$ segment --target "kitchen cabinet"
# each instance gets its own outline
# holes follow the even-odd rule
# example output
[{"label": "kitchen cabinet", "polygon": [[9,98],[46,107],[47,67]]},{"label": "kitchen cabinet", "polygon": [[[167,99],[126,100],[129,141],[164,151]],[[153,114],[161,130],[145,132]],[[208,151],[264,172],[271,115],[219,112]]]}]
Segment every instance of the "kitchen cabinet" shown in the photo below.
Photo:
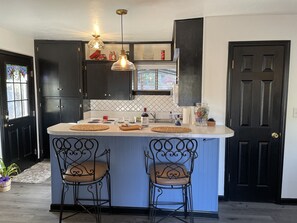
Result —
[{"label": "kitchen cabinet", "polygon": [[83,43],[80,41],[62,41],[40,40],[35,40],[35,65],[36,65],[39,112],[38,122],[40,131],[39,131],[41,158],[49,158],[49,146],[47,130],[48,127],[62,122],[76,122],[83,118],[83,110],[82,105],[83,101],[82,86],[82,65],[83,57],[82,50]]},{"label": "kitchen cabinet", "polygon": [[178,49],[179,53],[177,74],[178,84],[178,106],[192,106],[196,103],[201,101],[202,74],[202,59],[203,37],[203,18],[195,18],[197,19],[176,20],[174,24],[174,48]]},{"label": "kitchen cabinet", "polygon": [[85,98],[90,99],[95,99],[116,100],[128,100],[132,99],[132,72],[121,72],[111,71],[111,67],[113,62],[107,61],[86,61],[85,68],[85,73],[84,77],[85,85]]},{"label": "kitchen cabinet", "polygon": [[[41,106],[42,134],[42,139],[43,143],[42,144],[44,148],[49,148],[49,139],[47,131],[47,128],[53,125],[60,123],[76,122],[82,118],[83,109],[82,108],[81,100],[76,98],[69,98],[49,97],[42,97],[41,102],[42,106]],[[44,156],[49,158],[49,150],[44,149]]]},{"label": "kitchen cabinet", "polygon": [[40,89],[41,96],[49,96],[72,97],[79,97],[82,92],[81,82],[82,74],[81,76],[82,64],[82,54],[81,56],[82,43],[79,41],[35,41],[36,57],[36,68],[39,75]]}]

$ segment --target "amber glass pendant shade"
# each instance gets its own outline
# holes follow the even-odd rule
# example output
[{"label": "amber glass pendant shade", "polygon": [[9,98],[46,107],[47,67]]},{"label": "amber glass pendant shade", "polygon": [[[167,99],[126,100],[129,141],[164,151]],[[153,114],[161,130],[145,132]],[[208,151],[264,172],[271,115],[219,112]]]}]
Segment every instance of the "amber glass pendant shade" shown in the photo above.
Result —
[{"label": "amber glass pendant shade", "polygon": [[102,49],[104,48],[104,44],[100,37],[100,35],[92,35],[94,38],[87,43],[89,44],[87,44],[90,49]]},{"label": "amber glass pendant shade", "polygon": [[123,15],[127,14],[127,10],[125,9],[119,9],[115,12],[119,15],[121,15],[121,30],[122,48],[121,53],[119,57],[118,61],[117,61],[112,65],[111,70],[116,71],[132,71],[136,69],[134,64],[127,59],[127,56],[125,51],[123,48],[123,18],[122,20]]}]

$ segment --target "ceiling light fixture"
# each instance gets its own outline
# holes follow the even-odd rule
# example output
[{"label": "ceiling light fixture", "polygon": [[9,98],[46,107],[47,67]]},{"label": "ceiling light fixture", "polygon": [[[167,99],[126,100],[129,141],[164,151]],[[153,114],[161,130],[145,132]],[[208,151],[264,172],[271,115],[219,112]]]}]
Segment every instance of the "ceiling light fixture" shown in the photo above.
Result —
[{"label": "ceiling light fixture", "polygon": [[95,37],[87,43],[89,44],[87,44],[90,49],[102,49],[104,48],[104,44],[100,37],[100,35],[94,34],[91,36]]},{"label": "ceiling light fixture", "polygon": [[118,61],[117,61],[112,65],[111,70],[116,71],[131,71],[135,70],[135,68],[134,64],[127,59],[127,56],[125,51],[123,48],[123,15],[126,15],[128,11],[125,9],[119,9],[115,11],[117,12],[116,13],[121,16],[121,36],[122,46],[121,53],[119,57]]}]

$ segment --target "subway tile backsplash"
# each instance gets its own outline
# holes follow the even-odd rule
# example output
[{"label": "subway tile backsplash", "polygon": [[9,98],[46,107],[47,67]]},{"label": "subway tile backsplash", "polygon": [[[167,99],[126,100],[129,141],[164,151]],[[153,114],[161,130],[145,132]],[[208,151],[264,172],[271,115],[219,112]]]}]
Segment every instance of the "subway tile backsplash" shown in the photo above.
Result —
[{"label": "subway tile backsplash", "polygon": [[138,95],[140,96],[135,96],[134,100],[91,100],[90,102],[90,106],[92,111],[112,111],[135,112],[139,112],[143,111],[144,106],[145,107],[149,110],[147,111],[164,112],[168,111],[177,112],[181,112],[182,110],[183,109],[173,102],[173,98],[172,96],[148,95]]}]

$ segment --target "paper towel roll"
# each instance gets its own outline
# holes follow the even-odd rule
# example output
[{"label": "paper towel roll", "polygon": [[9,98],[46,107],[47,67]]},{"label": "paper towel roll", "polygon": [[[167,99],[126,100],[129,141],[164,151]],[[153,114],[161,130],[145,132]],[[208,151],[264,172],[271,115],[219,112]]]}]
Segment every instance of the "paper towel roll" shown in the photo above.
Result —
[{"label": "paper towel roll", "polygon": [[190,124],[190,120],[191,108],[189,107],[184,107],[183,110],[183,124]]}]

